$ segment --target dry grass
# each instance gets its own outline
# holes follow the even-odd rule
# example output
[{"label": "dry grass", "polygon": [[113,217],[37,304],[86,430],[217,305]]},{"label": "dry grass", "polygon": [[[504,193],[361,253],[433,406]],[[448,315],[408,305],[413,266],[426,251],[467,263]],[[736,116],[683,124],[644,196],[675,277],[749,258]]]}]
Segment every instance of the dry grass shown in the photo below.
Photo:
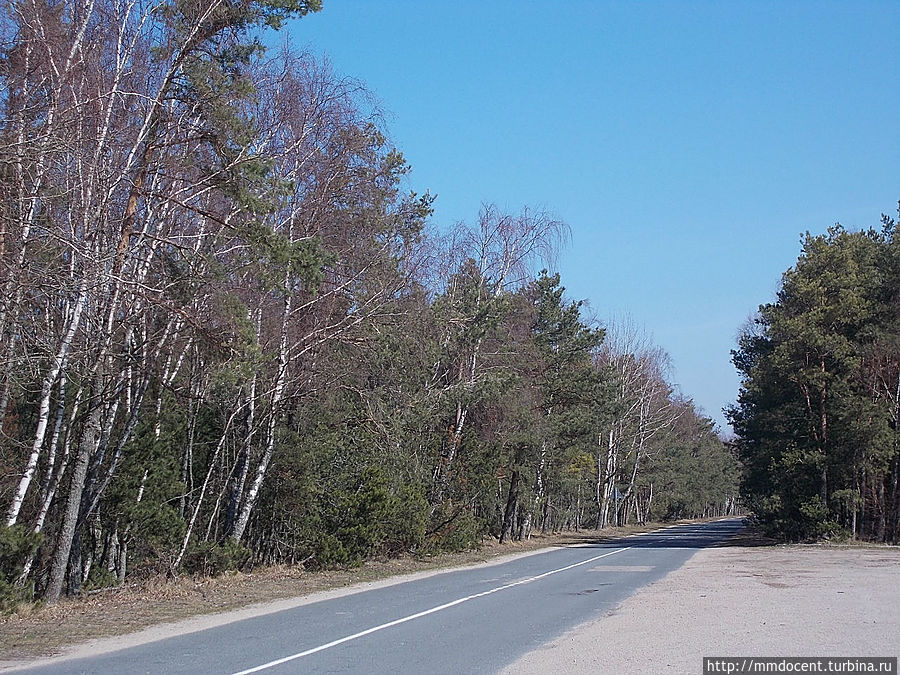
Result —
[{"label": "dry grass", "polygon": [[255,569],[252,573],[229,573],[216,578],[155,578],[143,583],[64,600],[54,606],[24,606],[15,614],[0,621],[0,658],[11,661],[57,654],[65,647],[97,638],[123,635],[154,625],[201,615],[231,610],[253,604],[306,595],[316,592],[405,574],[471,565],[509,555],[557,545],[602,541],[659,527],[650,524],[600,531],[567,532],[550,535],[535,534],[529,541],[507,543],[501,546],[494,540],[486,540],[480,550],[418,558],[407,556],[391,559],[370,561],[356,568],[315,572],[281,566]]}]

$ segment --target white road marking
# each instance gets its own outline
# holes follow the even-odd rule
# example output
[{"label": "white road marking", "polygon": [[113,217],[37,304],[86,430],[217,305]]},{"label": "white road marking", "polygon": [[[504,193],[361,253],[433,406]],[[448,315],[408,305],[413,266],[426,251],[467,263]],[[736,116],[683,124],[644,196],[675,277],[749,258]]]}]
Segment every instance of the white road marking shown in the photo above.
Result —
[{"label": "white road marking", "polygon": [[301,652],[235,673],[234,675],[247,675],[258,672],[304,657],[385,629],[390,627],[411,621],[475,599],[489,595],[506,589],[525,584],[602,559],[629,549],[630,546],[606,553],[569,565],[485,591],[458,599],[438,606],[355,633]]}]

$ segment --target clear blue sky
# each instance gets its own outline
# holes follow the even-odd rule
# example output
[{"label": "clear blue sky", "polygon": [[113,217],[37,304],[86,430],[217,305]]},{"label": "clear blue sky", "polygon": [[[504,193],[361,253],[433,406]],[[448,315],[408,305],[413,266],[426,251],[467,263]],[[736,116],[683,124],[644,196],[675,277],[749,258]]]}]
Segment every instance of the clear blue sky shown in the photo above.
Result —
[{"label": "clear blue sky", "polygon": [[388,0],[377,2],[324,0],[323,12],[289,24],[292,43],[329,58],[338,73],[361,79],[387,109],[389,135],[413,167],[409,187],[438,194],[434,219],[438,226],[474,220],[483,201],[517,212],[523,205],[550,210],[570,225],[573,238],[558,265],[571,299],[587,299],[598,318],[627,313],[673,356],[675,382],[725,428],[721,408],[734,400],[739,385],[729,355],[740,327],[759,304],[773,299],[782,272],[796,261],[802,231],[822,232],[836,221],[850,227],[877,226],[881,212],[895,214],[900,189],[900,1],[868,2],[675,2]]}]

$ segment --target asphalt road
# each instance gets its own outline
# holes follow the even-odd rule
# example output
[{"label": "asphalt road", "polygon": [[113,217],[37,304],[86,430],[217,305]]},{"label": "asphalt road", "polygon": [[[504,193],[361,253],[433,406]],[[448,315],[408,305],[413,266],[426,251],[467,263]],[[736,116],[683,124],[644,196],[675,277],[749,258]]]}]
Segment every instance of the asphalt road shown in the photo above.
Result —
[{"label": "asphalt road", "polygon": [[741,529],[740,518],[701,524],[681,525],[610,542],[565,547],[495,565],[456,570],[408,582],[352,594],[88,658],[60,661],[21,671],[48,673],[454,673],[492,673],[577,625],[609,613],[635,591],[677,569],[700,548],[716,546]]}]

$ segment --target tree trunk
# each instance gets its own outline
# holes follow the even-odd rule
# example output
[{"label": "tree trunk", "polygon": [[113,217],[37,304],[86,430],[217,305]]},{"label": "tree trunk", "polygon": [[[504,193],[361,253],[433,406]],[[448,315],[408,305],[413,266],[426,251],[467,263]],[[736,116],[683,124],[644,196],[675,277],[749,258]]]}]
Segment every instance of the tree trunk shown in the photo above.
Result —
[{"label": "tree trunk", "polygon": [[892,539],[892,543],[896,544],[900,538],[900,489],[897,488],[900,486],[900,450],[895,449],[894,467],[892,473],[892,488],[893,516]]},{"label": "tree trunk", "polygon": [[64,367],[71,344],[79,324],[86,299],[87,280],[85,278],[73,311],[66,333],[62,339],[54,359],[43,380],[42,385],[38,416],[38,421],[33,443],[31,453],[7,514],[7,527],[15,525],[35,470],[43,443],[49,421],[52,390],[60,372]]},{"label": "tree trunk", "polygon": [[265,450],[256,471],[255,478],[248,491],[242,508],[238,517],[231,535],[234,541],[240,542],[243,536],[274,454],[276,439],[277,423],[281,415],[281,406],[285,391],[289,358],[287,339],[288,322],[291,310],[291,300],[289,295],[284,302],[282,317],[279,353],[278,372],[271,401],[267,430]]},{"label": "tree trunk", "polygon": [[[236,467],[238,478],[233,485],[226,510],[225,534],[230,536],[234,532],[240,506],[244,496],[246,484],[249,472],[250,458],[250,452],[256,430],[255,418],[257,379],[257,375],[254,371],[247,403],[248,409],[246,424],[246,435],[239,452]],[[257,340],[259,340],[259,332],[257,332]]]},{"label": "tree trunk", "polygon": [[102,408],[98,401],[92,401],[91,408],[80,438],[78,451],[73,467],[72,479],[56,547],[51,564],[50,579],[45,594],[45,599],[48,604],[54,604],[58,601],[62,591],[76,529],[82,498],[82,493],[91,457],[99,442]]},{"label": "tree trunk", "polygon": [[617,450],[614,440],[615,434],[614,427],[611,427],[608,436],[608,443],[606,461],[606,470],[601,479],[600,462],[598,456],[598,480],[597,491],[598,507],[597,528],[600,529],[609,526],[609,508],[615,488],[615,480],[617,468]]},{"label": "tree trunk", "polygon": [[501,531],[500,542],[502,544],[513,536],[515,525],[515,518],[517,509],[519,490],[520,474],[518,470],[514,470],[511,475],[510,484],[503,520]]},{"label": "tree trunk", "polygon": [[[823,382],[820,393],[819,407],[820,443],[820,448],[822,464],[821,471],[821,488],[820,495],[824,506],[828,508],[828,498],[829,494],[828,487],[828,432],[827,409],[827,385]],[[826,366],[824,358],[820,359],[821,370],[824,378],[826,372]]]},{"label": "tree trunk", "polygon": [[[543,440],[541,444],[540,458],[536,476],[536,486],[532,513],[541,513],[543,517],[546,512],[544,501],[545,495],[545,483],[544,474],[547,451],[547,444]],[[545,523],[542,519],[541,525],[542,531],[545,531]],[[528,534],[530,537],[530,530]]]}]

